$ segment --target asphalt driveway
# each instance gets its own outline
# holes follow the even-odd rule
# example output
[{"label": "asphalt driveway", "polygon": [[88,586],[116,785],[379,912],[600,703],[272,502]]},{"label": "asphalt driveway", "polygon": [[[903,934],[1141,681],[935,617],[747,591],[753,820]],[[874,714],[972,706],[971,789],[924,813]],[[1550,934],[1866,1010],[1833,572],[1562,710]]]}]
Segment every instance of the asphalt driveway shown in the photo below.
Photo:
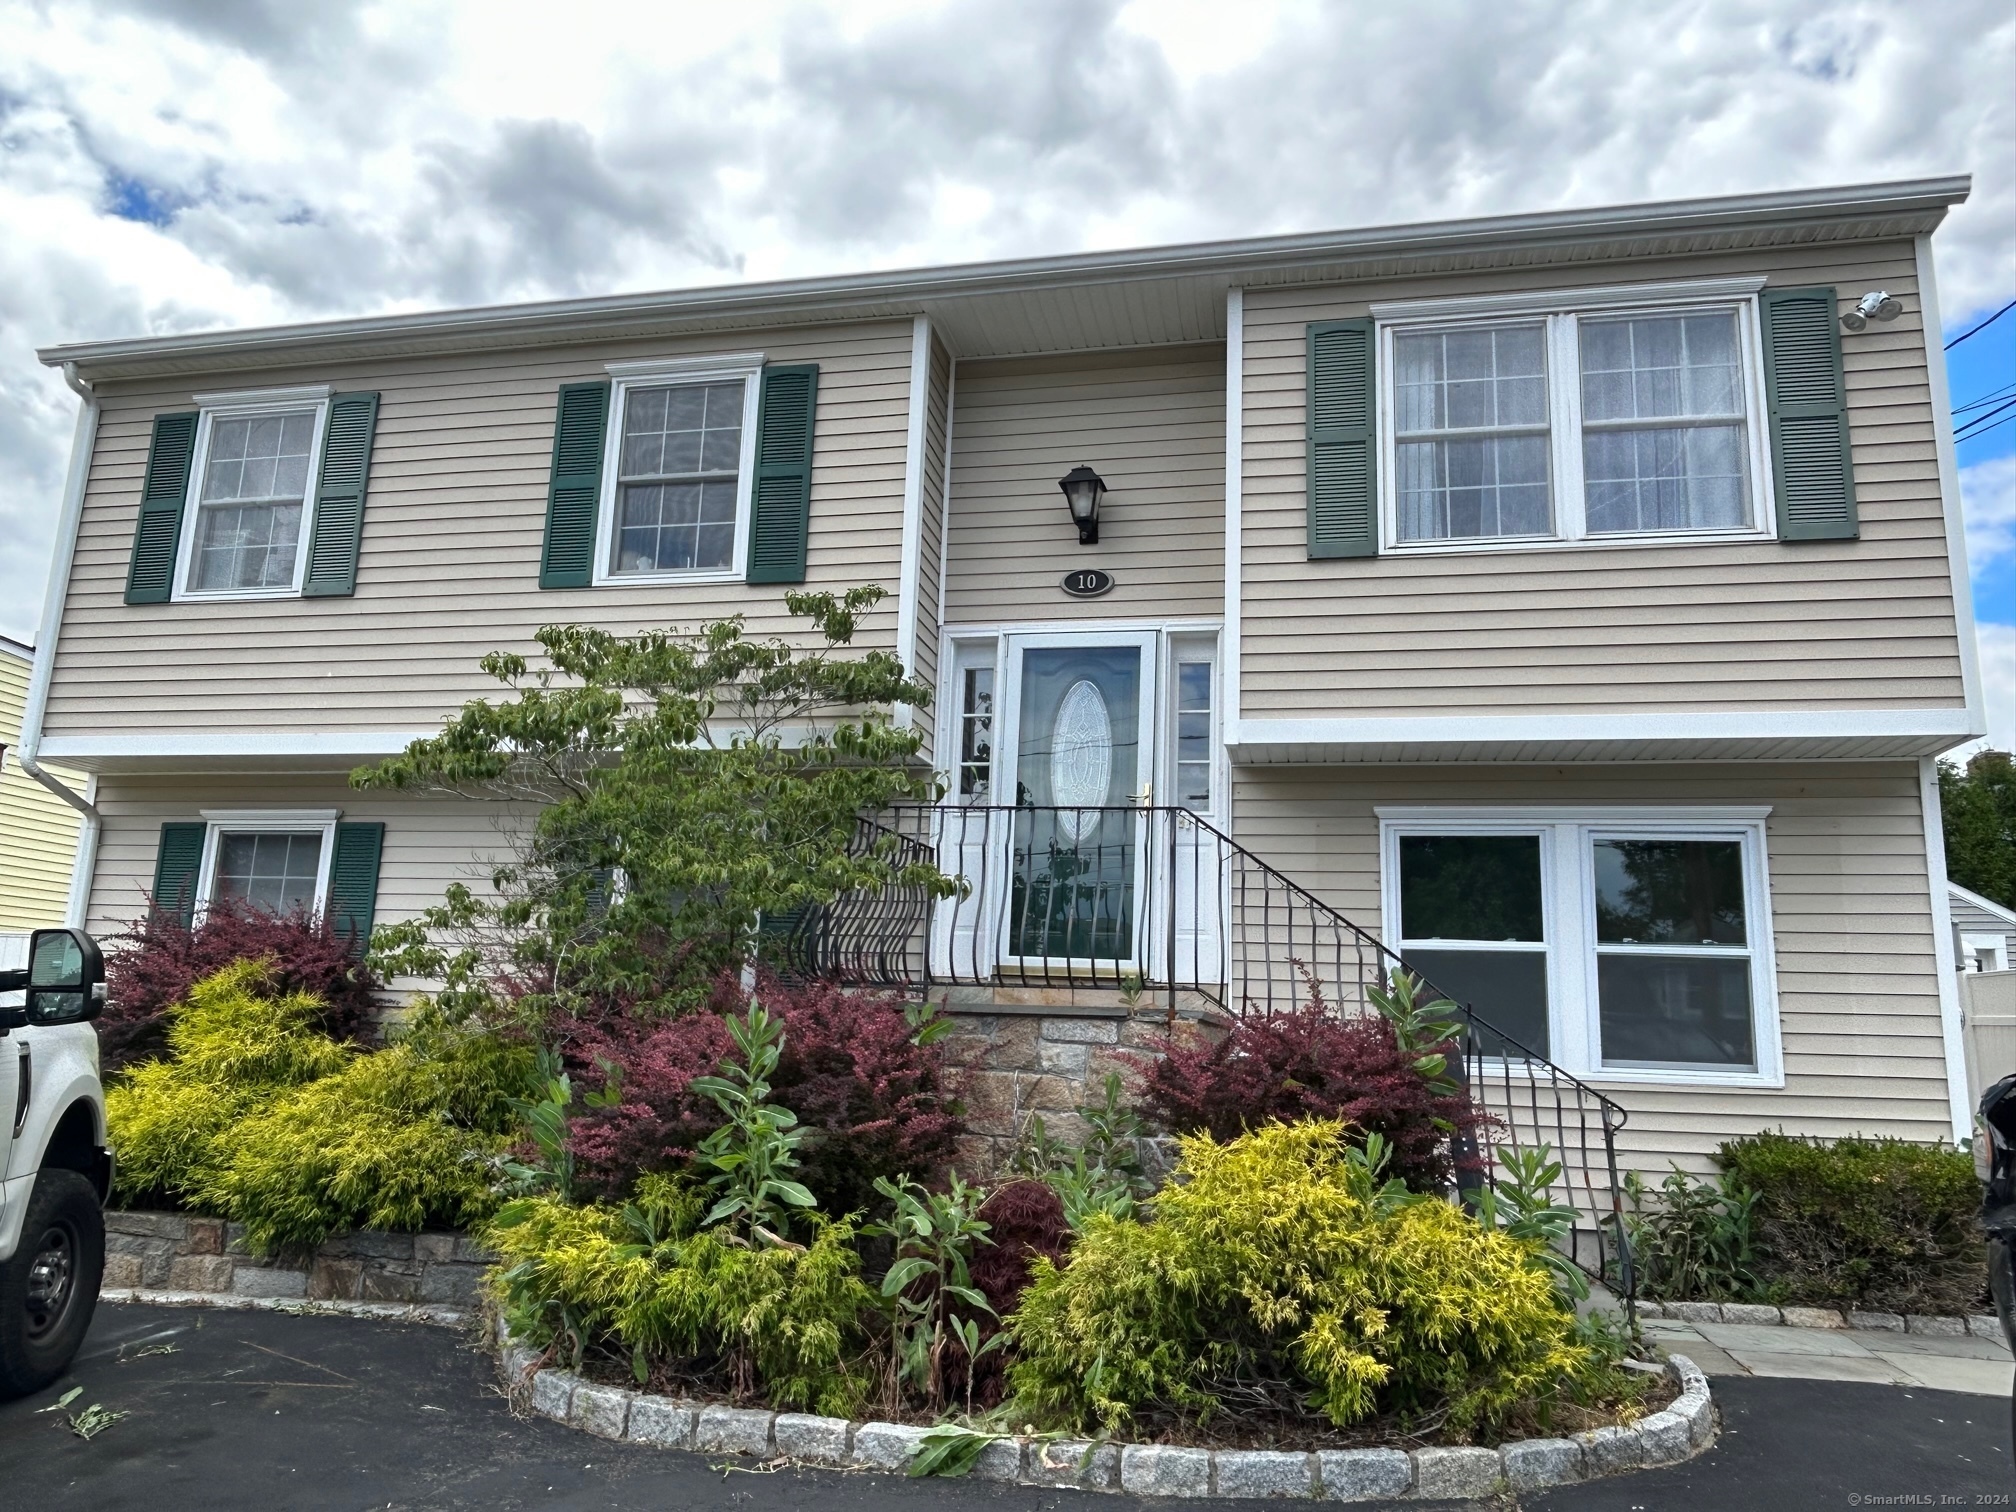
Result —
[{"label": "asphalt driveway", "polygon": [[[1130,1498],[835,1472],[721,1473],[699,1456],[605,1443],[544,1420],[516,1420],[498,1390],[492,1362],[458,1334],[420,1326],[270,1313],[103,1305],[70,1377],[37,1397],[0,1406],[0,1504],[8,1508],[226,1512],[237,1508],[732,1509],[748,1512],[794,1509],[940,1508],[949,1512],[1145,1506],[1250,1507],[1252,1503],[1148,1503]],[[1567,1489],[1522,1503],[1530,1512],[1774,1511],[1884,1505],[1882,1498],[1923,1497],[1916,1505],[2008,1505],[2012,1488],[2009,1404],[1992,1398],[1868,1384],[1741,1378],[1714,1382],[1726,1429],[1715,1449],[1688,1464]],[[68,1413],[94,1405],[126,1414],[87,1442],[68,1429],[65,1412],[39,1412],[73,1384],[83,1388]]]}]

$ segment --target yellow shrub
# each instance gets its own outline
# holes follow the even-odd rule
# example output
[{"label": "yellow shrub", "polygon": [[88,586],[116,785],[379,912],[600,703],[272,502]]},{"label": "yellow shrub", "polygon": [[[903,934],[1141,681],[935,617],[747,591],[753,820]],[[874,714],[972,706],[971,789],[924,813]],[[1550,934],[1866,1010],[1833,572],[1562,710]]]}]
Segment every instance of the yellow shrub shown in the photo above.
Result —
[{"label": "yellow shrub", "polygon": [[1011,1371],[1019,1409],[1063,1426],[1119,1428],[1144,1407],[1167,1405],[1207,1418],[1232,1382],[1287,1381],[1339,1426],[1389,1411],[1418,1417],[1438,1411],[1461,1432],[1566,1385],[1588,1364],[1588,1351],[1574,1341],[1573,1321],[1527,1244],[1484,1227],[1447,1202],[1382,1193],[1349,1153],[1338,1122],[1269,1125],[1221,1146],[1205,1134],[1182,1139],[1177,1176],[1157,1198],[1149,1221],[1094,1219],[1082,1234],[1066,1270],[1039,1259],[1012,1325],[1021,1358]]},{"label": "yellow shrub", "polygon": [[169,1057],[137,1065],[106,1091],[106,1117],[117,1162],[117,1187],[122,1199],[191,1196],[209,1180],[215,1169],[214,1142],[219,1134],[289,1090],[341,1070],[353,1053],[312,1028],[318,1001],[302,994],[274,996],[270,966],[264,961],[237,962],[194,986],[187,1001],[170,1010]]}]

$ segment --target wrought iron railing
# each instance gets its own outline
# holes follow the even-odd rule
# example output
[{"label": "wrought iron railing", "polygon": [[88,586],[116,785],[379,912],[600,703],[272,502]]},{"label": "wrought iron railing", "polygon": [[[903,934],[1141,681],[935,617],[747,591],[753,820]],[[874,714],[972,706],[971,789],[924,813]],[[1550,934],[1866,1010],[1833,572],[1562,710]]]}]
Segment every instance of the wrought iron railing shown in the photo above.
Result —
[{"label": "wrought iron railing", "polygon": [[[1422,979],[1438,998],[1432,979],[1346,916],[1187,809],[1157,806],[1073,807],[903,806],[862,821],[851,844],[906,863],[927,861],[962,883],[957,896],[936,900],[922,887],[891,888],[804,911],[773,930],[772,956],[790,972],[853,983],[923,990],[959,986],[1117,989],[1133,1001],[1165,1005],[1172,1027],[1183,1008],[1214,1008],[1232,1017],[1281,1013],[1320,996],[1332,1012],[1347,1016],[1378,1012],[1370,995],[1402,970]],[[1630,1295],[1634,1284],[1624,1232],[1615,1139],[1627,1116],[1620,1106],[1491,1023],[1490,1006],[1451,1000],[1462,1028],[1460,1070],[1472,1101],[1489,1119],[1472,1179],[1491,1179],[1495,1150],[1549,1147],[1562,1169],[1549,1194],[1579,1214],[1570,1252],[1577,1263]]]}]

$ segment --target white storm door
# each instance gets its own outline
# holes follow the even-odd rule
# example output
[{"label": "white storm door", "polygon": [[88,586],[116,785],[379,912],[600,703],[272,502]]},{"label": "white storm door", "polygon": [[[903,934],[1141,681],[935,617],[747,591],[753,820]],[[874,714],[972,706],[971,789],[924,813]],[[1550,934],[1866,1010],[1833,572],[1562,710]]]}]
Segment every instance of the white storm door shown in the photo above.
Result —
[{"label": "white storm door", "polygon": [[1158,637],[1154,632],[1097,631],[1030,634],[1007,637],[995,801],[1017,806],[1003,832],[1005,882],[1000,954],[1004,965],[1113,979],[1141,970],[1148,822],[1140,806],[1152,800]]}]

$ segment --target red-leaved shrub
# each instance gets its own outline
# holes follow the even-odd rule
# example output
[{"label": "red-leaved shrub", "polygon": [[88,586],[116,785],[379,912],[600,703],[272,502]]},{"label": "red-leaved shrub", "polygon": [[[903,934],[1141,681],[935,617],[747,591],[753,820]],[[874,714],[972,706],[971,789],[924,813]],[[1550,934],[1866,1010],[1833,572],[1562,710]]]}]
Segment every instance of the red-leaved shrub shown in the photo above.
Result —
[{"label": "red-leaved shrub", "polygon": [[[1379,1133],[1392,1151],[1388,1171],[1417,1191],[1442,1191],[1454,1178],[1451,1131],[1474,1131],[1484,1122],[1464,1095],[1438,1093],[1413,1063],[1419,1053],[1403,1050],[1390,1023],[1378,1016],[1336,1017],[1319,999],[1293,1011],[1242,1018],[1217,1044],[1187,1039],[1164,1042],[1162,1059],[1140,1066],[1142,1103],[1175,1133],[1207,1132],[1222,1142],[1265,1122],[1342,1118],[1359,1134]],[[1454,1045],[1438,1047],[1454,1057]]]},{"label": "red-leaved shrub", "polygon": [[[758,994],[772,1013],[782,1016],[785,1034],[772,1095],[812,1133],[800,1149],[800,1177],[827,1212],[842,1213],[875,1205],[874,1178],[907,1174],[927,1182],[946,1165],[963,1124],[953,1112],[942,1051],[917,1045],[899,999],[822,983],[787,984],[765,979]],[[710,1009],[671,1019],[616,1017],[573,1026],[563,1047],[579,1083],[597,1086],[603,1062],[616,1070],[621,1101],[611,1108],[588,1108],[573,1121],[571,1143],[578,1177],[590,1188],[611,1192],[625,1190],[638,1174],[681,1164],[721,1119],[713,1100],[689,1091],[693,1078],[712,1073],[732,1047],[721,1014],[743,1012],[747,999],[731,981],[718,985]]]},{"label": "red-leaved shrub", "polygon": [[324,1004],[318,1027],[338,1040],[367,1040],[373,1032],[379,983],[352,949],[348,934],[339,934],[327,920],[300,909],[279,915],[235,900],[216,900],[192,928],[171,912],[151,909],[106,943],[107,1006],[97,1025],[102,1067],[111,1071],[165,1051],[166,1011],[196,983],[237,960],[271,958],[275,993],[310,993]]},{"label": "red-leaved shrub", "polygon": [[[1062,1266],[1071,1237],[1062,1200],[1050,1185],[1035,1179],[1010,1181],[992,1192],[978,1210],[977,1217],[990,1225],[989,1243],[977,1244],[970,1263],[970,1278],[995,1312],[993,1318],[962,1307],[959,1312],[978,1321],[982,1340],[1001,1330],[1029,1283],[1031,1263],[1038,1255]],[[1006,1395],[1008,1353],[998,1349],[982,1357],[973,1375],[974,1406],[995,1406]],[[948,1393],[963,1397],[968,1363],[960,1350],[948,1358]]]}]

